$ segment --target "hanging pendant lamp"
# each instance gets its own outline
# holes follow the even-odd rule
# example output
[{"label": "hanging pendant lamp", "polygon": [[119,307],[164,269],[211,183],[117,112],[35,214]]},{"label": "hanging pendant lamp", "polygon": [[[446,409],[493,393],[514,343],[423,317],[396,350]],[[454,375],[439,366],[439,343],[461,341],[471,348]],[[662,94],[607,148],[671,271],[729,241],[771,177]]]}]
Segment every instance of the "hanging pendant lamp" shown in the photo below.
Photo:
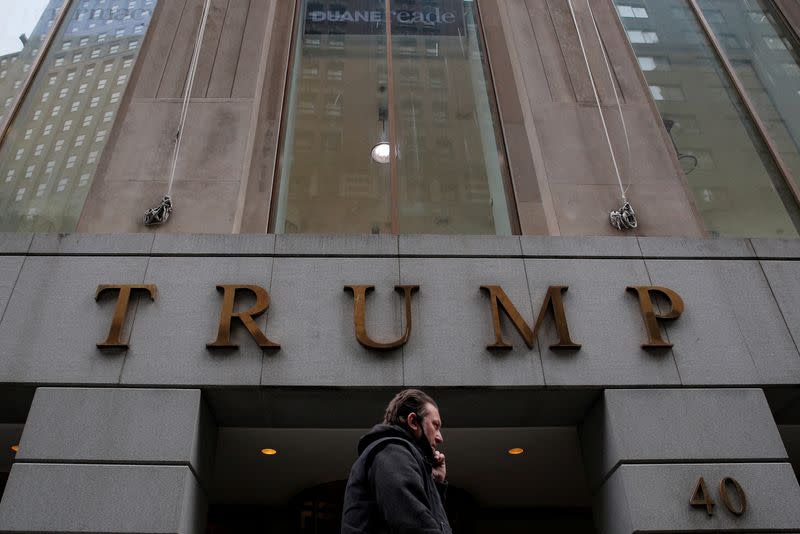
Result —
[{"label": "hanging pendant lamp", "polygon": [[[391,162],[391,145],[388,139],[386,131],[386,120],[388,113],[386,108],[381,107],[378,111],[378,116],[379,120],[382,124],[382,130],[378,142],[373,147],[371,151],[371,156],[374,161],[379,164],[387,164]],[[381,87],[381,91],[383,91],[383,87]]]}]

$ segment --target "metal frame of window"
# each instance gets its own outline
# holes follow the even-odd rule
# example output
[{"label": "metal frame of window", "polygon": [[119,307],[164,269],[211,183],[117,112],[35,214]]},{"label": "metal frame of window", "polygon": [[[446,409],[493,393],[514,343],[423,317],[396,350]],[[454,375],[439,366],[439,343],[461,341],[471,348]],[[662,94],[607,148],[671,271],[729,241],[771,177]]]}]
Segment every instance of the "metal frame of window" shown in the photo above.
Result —
[{"label": "metal frame of window", "polygon": [[[800,187],[779,152],[776,144],[770,135],[766,127],[741,80],[704,14],[697,0],[686,0],[697,18],[705,34],[715,53],[721,62],[736,92],[766,145],[774,162],[782,177],[792,194],[798,206],[800,206]],[[786,23],[785,18],[780,5],[770,0],[771,4],[781,16],[789,32],[796,37],[795,30],[791,24]],[[799,181],[800,177],[796,177]]]},{"label": "metal frame of window", "polygon": [[496,77],[488,42],[482,8],[483,0],[474,0],[476,11],[478,29],[484,53],[484,59],[487,69],[487,85],[488,96],[496,118],[495,129],[495,135],[502,157],[503,182],[506,196],[506,200],[512,235],[522,235],[522,231],[517,200],[517,192],[511,169],[510,157],[506,141],[500,104],[495,86]]},{"label": "metal frame of window", "polygon": [[[291,46],[283,98],[283,108],[279,129],[280,135],[278,144],[268,219],[268,233],[274,233],[277,222],[277,202],[282,184],[282,175],[286,145],[286,132],[289,126],[287,120],[291,90],[292,70],[295,65],[296,54],[300,52],[296,46],[298,35],[301,30],[299,20],[302,9],[302,0],[295,0],[295,10],[291,36]],[[387,56],[387,114],[389,142],[392,148],[392,154],[390,174],[391,218],[392,235],[400,235],[399,182],[399,174],[394,150],[397,144],[394,76],[391,23],[386,22]],[[501,128],[495,130],[501,154],[503,181],[508,207],[508,214],[512,235],[520,235],[521,231],[515,192],[513,186],[513,179],[508,163],[508,152]],[[501,121],[496,91],[494,89],[494,78],[489,64],[487,85],[490,101],[495,111],[496,120]],[[476,12],[478,19],[479,34],[485,53],[484,62],[490,63],[484,25],[481,20],[480,1],[475,0]],[[391,20],[391,0],[385,0],[386,21]]]},{"label": "metal frame of window", "polygon": [[299,52],[297,44],[299,32],[301,31],[299,21],[302,9],[302,0],[289,0],[294,2],[294,13],[291,26],[288,62],[283,88],[283,96],[279,124],[279,134],[273,171],[272,187],[269,202],[266,233],[275,233],[278,201],[282,185],[282,179],[287,136],[289,109],[291,98],[293,68],[295,68],[296,56]]},{"label": "metal frame of window", "polygon": [[392,30],[393,20],[391,14],[391,0],[385,0],[386,51],[387,61],[387,103],[389,131],[389,142],[391,150],[390,170],[391,220],[392,234],[397,236],[400,232],[399,221],[400,217],[399,202],[399,183],[397,153],[397,144],[398,138],[397,134],[394,65],[393,39]]},{"label": "metal frame of window", "polygon": [[3,123],[0,123],[0,147],[4,142],[8,133],[12,126],[32,85],[34,82],[54,42],[57,35],[64,23],[71,8],[78,0],[64,0],[63,6],[50,30],[47,34],[26,78],[13,102],[8,114]]}]

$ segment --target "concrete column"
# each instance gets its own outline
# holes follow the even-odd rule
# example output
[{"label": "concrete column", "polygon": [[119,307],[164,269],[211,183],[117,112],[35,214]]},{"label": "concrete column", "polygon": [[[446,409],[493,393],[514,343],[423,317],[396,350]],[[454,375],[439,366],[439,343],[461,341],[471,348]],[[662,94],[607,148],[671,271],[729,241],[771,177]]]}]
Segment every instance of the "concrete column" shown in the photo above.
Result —
[{"label": "concrete column", "polygon": [[203,533],[206,515],[206,492],[215,442],[216,428],[201,399],[201,390],[139,389],[38,388],[33,402],[0,508],[0,532],[48,533],[53,532],[71,532]]},{"label": "concrete column", "polygon": [[[779,532],[800,531],[800,488],[763,392],[759,389],[649,389],[645,390],[607,390],[581,426],[580,433],[588,480],[594,495],[598,530],[604,534],[630,534],[636,532],[714,532],[737,531]],[[702,476],[708,500],[714,502],[710,513],[708,507],[690,505],[697,483]],[[746,507],[739,516],[743,504],[733,480],[739,484],[746,498]],[[726,479],[727,505],[719,484]]]}]

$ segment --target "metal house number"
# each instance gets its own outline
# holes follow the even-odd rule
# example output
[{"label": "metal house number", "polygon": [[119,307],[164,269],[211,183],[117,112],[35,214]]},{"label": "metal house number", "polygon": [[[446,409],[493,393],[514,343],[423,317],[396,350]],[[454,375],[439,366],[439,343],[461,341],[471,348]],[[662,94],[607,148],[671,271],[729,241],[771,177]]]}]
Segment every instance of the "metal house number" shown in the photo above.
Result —
[{"label": "metal house number", "polygon": [[[747,501],[745,491],[739,482],[735,479],[731,477],[724,477],[719,484],[719,495],[720,499],[729,512],[737,516],[741,516],[746,512],[747,506]],[[709,516],[713,515],[713,511],[715,503],[707,488],[704,478],[700,477],[694,487],[689,503],[692,507],[704,507]],[[732,498],[732,492],[736,494],[736,498]]]}]

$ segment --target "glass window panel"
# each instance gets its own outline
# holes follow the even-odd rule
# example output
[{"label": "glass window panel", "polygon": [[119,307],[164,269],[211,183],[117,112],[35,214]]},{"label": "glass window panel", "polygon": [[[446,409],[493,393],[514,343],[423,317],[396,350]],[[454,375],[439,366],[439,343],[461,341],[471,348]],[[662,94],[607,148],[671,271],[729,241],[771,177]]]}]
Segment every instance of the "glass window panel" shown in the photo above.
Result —
[{"label": "glass window panel", "polygon": [[[725,14],[721,19],[709,20],[716,35],[735,36],[738,47],[731,46],[728,39],[721,40],[724,51],[736,68],[737,73],[747,90],[750,98],[767,127],[770,136],[776,143],[796,182],[800,186],[800,64],[797,60],[800,48],[778,16],[772,3],[764,0],[702,0],[700,4],[704,14],[716,12]],[[785,142],[787,132],[790,142]]]},{"label": "glass window panel", "polygon": [[[687,0],[652,0],[645,2],[648,19],[620,19],[632,35],[631,21],[635,21],[637,31],[643,34],[649,32],[658,35],[658,41],[630,40],[638,57],[665,57],[670,69],[643,69],[655,101],[674,144],[679,161],[687,175],[687,180],[708,230],[714,236],[768,236],[797,237],[800,217],[796,203],[781,175],[712,48]],[[717,2],[711,2],[716,5],[713,19],[726,26],[730,19],[728,11],[716,9]],[[726,29],[727,40],[740,46],[745,40],[739,35]],[[750,20],[740,1],[736,1],[741,17]],[[627,2],[615,0],[618,5]],[[750,67],[742,63],[743,70]]]},{"label": "glass window panel", "polygon": [[648,17],[646,9],[642,7],[637,7],[629,5],[618,5],[617,8],[618,12],[621,17],[632,18],[646,18]]},{"label": "glass window panel", "polygon": [[638,60],[640,67],[643,71],[660,70],[669,70],[671,67],[668,58],[660,57],[643,56],[639,56]]},{"label": "glass window panel", "polygon": [[[105,130],[112,124],[121,100],[110,95],[124,90],[138,51],[128,51],[128,36],[124,47],[119,46],[121,40],[105,36],[101,39],[101,32],[114,35],[121,30],[126,36],[135,25],[149,25],[155,0],[83,0],[74,2],[55,38],[51,51],[45,59],[0,150],[0,177],[13,169],[15,178],[0,185],[0,231],[74,232],[107,136],[98,136],[98,130]],[[50,13],[53,6],[62,3],[52,0],[36,28],[48,26],[53,22]],[[102,74],[97,62],[100,57],[104,66]],[[140,41],[145,36],[140,32],[134,39]],[[85,143],[84,139],[97,139],[96,143]],[[24,171],[30,168],[36,169],[31,174]],[[100,49],[99,56],[91,52]],[[95,114],[102,119],[93,121]]]},{"label": "glass window panel", "polygon": [[[393,0],[391,14],[392,56],[387,56],[386,0],[355,0],[323,1],[304,0],[301,5],[284,143],[281,180],[275,216],[276,233],[390,233],[397,227],[401,233],[511,234],[511,229],[500,140],[474,2],[461,0]],[[396,139],[395,151],[387,147],[391,139]]]},{"label": "glass window panel", "polygon": [[[340,13],[351,12],[342,2],[303,2],[299,19],[302,28],[298,33],[289,100],[288,116],[275,232],[280,233],[391,233],[390,167],[373,162],[371,149],[384,133],[388,106],[385,76],[387,65],[385,47],[386,31],[383,19],[383,0],[358,2],[367,20],[341,21]],[[378,121],[377,109],[383,110],[383,121]],[[325,80],[319,80],[319,72],[325,72]],[[352,31],[340,33],[352,24]]]},{"label": "glass window panel", "polygon": [[[504,171],[499,158],[502,148],[498,141],[500,136],[489,90],[490,80],[474,2],[457,0],[401,2],[406,11],[399,11],[395,26],[395,40],[413,43],[414,54],[410,56],[394,51],[395,90],[399,120],[397,124],[400,229],[402,233],[511,234]],[[432,83],[426,75],[437,68],[440,73]],[[414,83],[403,76],[403,72],[413,72]],[[418,12],[429,13],[427,21],[418,19]]]},{"label": "glass window panel", "polygon": [[43,44],[66,0],[0,0],[0,63],[0,127],[8,118],[10,109],[42,48]]}]

